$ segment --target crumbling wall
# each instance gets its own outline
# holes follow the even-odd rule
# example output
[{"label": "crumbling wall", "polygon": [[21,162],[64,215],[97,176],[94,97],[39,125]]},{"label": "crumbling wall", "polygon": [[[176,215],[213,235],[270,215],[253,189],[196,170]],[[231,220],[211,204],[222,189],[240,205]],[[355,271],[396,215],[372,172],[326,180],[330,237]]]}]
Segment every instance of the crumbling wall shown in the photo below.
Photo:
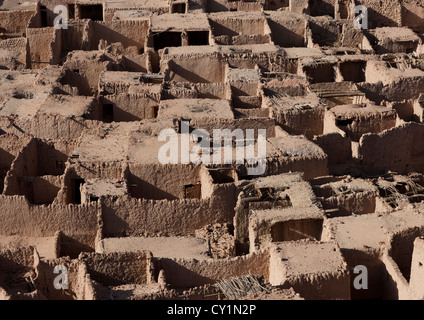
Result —
[{"label": "crumbling wall", "polygon": [[[114,236],[138,236],[141,234],[149,235],[164,234],[180,236],[191,234],[196,230],[202,228],[206,225],[212,225],[216,223],[222,223],[226,222],[231,223],[234,215],[234,205],[230,195],[225,191],[225,197],[221,196],[203,200],[197,199],[183,199],[170,201],[166,200],[143,200],[126,197],[122,197],[115,200],[107,198],[102,202],[103,224],[103,232],[105,237]],[[187,221],[182,224],[181,221]]]},{"label": "crumbling wall", "polygon": [[352,158],[352,144],[350,139],[342,136],[340,133],[330,133],[315,137],[313,141],[328,155],[328,162],[329,166],[337,164],[344,164]]},{"label": "crumbling wall", "polygon": [[402,9],[401,14],[402,26],[406,26],[419,33],[424,33],[424,7],[423,3],[418,2],[409,0],[410,1],[404,0],[402,3]]},{"label": "crumbling wall", "polygon": [[29,24],[31,18],[36,12],[32,10],[14,10],[12,11],[0,11],[0,30],[3,29],[5,30],[5,33],[23,36],[27,33],[27,28]]},{"label": "crumbling wall", "polygon": [[5,180],[5,187],[4,194],[9,195],[26,195],[29,201],[37,204],[52,203],[57,194],[61,184],[61,180],[58,176],[63,175],[65,168],[65,163],[67,160],[70,147],[63,141],[57,143],[58,149],[56,149],[55,144],[50,142],[46,142],[36,139],[31,139],[28,143],[21,151],[12,164],[11,169]]},{"label": "crumbling wall", "polygon": [[66,252],[70,254],[82,251],[90,251],[94,250],[95,240],[98,229],[98,219],[99,209],[96,203],[92,203],[78,206],[74,205],[64,206],[57,205],[39,206],[29,204],[24,197],[10,196],[0,196],[0,200],[2,204],[2,209],[0,213],[0,218],[2,222],[0,226],[0,235],[6,236],[17,235],[32,237],[54,236],[57,231],[61,230],[68,238],[69,243],[66,245],[62,245],[62,252]]},{"label": "crumbling wall", "polygon": [[146,38],[149,31],[149,27],[150,21],[146,19],[147,20],[121,21],[117,20],[106,22],[93,22],[91,26],[92,28],[91,49],[96,51],[101,40],[107,41],[108,44],[120,42],[125,48],[133,46],[139,50],[144,49]]},{"label": "crumbling wall", "polygon": [[134,197],[146,199],[154,199],[158,200],[163,199],[173,200],[178,199],[183,199],[185,196],[185,185],[196,185],[199,181],[199,174],[200,166],[192,165],[165,165],[153,164],[149,165],[135,164],[130,164],[129,167],[130,174],[129,178],[130,194]]},{"label": "crumbling wall", "polygon": [[415,123],[407,123],[402,125],[378,134],[367,134],[363,136],[360,141],[359,152],[360,158],[364,169],[371,174],[385,173],[389,170],[400,173],[406,173],[415,171],[419,172],[423,172],[424,154],[424,125]]},{"label": "crumbling wall", "polygon": [[327,17],[318,17],[310,19],[309,26],[312,33],[312,39],[314,45],[325,46],[335,46],[333,47],[341,46],[342,32],[342,23],[336,20],[330,19]]},{"label": "crumbling wall", "polygon": [[423,280],[423,238],[417,238],[414,242],[413,254],[412,256],[410,284],[411,295],[411,299],[422,299],[424,295]]},{"label": "crumbling wall", "polygon": [[409,99],[418,99],[420,95],[421,89],[424,85],[424,77],[414,77],[408,78],[394,79],[393,82],[385,83],[380,81],[376,83],[369,83],[372,81],[369,73],[374,73],[373,78],[377,75],[379,81],[382,78],[373,70],[368,70],[367,66],[366,77],[366,81],[371,81],[357,84],[360,90],[366,93],[367,98],[379,105],[383,100],[390,101],[401,101]]},{"label": "crumbling wall", "polygon": [[398,26],[401,19],[401,3],[397,0],[386,0],[382,1],[378,0],[355,0],[357,5],[363,5],[368,8],[369,28],[372,29],[385,26],[394,27]]},{"label": "crumbling wall", "polygon": [[279,14],[278,16],[272,16],[268,19],[268,23],[271,30],[271,34],[272,40],[275,43],[273,44],[288,48],[293,47],[306,47],[306,36],[307,22],[303,16],[289,16],[281,19]]},{"label": "crumbling wall", "polygon": [[363,214],[374,213],[376,208],[376,197],[378,196],[377,191],[365,191],[361,192],[357,192],[353,194],[341,195],[333,196],[325,199],[325,205],[329,208],[339,208],[338,216],[348,216],[354,214]]},{"label": "crumbling wall", "polygon": [[[0,42],[0,51],[8,52],[11,58],[8,67],[13,70],[18,69],[22,69],[26,68],[29,64],[28,47],[28,39],[21,37],[23,38],[17,38],[7,39]],[[2,59],[0,57],[0,64],[3,64],[5,62],[1,62]]]},{"label": "crumbling wall", "polygon": [[265,279],[269,279],[269,251],[266,250],[235,258],[214,260],[201,260],[203,261],[184,259],[160,259],[154,258],[153,261],[156,271],[164,270],[165,277],[168,284],[173,288],[185,288],[194,287],[207,284],[213,284],[224,279],[248,275],[250,273],[254,275],[263,275]]},{"label": "crumbling wall", "polygon": [[85,20],[83,21],[73,21],[73,23],[68,25],[68,29],[61,33],[62,35],[62,46],[63,50],[67,52],[73,50],[83,50],[83,44],[84,32],[87,32],[89,20]]},{"label": "crumbling wall", "polygon": [[3,297],[10,299],[27,299],[31,297],[31,295],[37,295],[35,288],[31,286],[29,277],[31,273],[34,277],[33,270],[39,261],[38,255],[33,247],[14,247],[10,248],[0,248],[0,287],[3,288]]},{"label": "crumbling wall", "polygon": [[30,64],[31,68],[35,69],[39,69],[43,68],[48,64],[50,64],[52,56],[51,45],[55,37],[57,30],[53,27],[49,27],[45,28],[27,28],[27,35],[29,46],[29,50],[31,62]]},{"label": "crumbling wall", "polygon": [[401,272],[398,266],[388,252],[385,252],[381,259],[384,264],[386,273],[386,281],[384,284],[384,294],[383,298],[393,300],[410,300],[410,292],[408,282],[404,277]]},{"label": "crumbling wall", "polygon": [[52,39],[52,41],[50,45],[50,53],[51,51],[50,60],[50,64],[55,65],[59,64],[61,60],[62,56],[62,46],[63,48],[62,39],[62,29],[54,29],[54,35]]},{"label": "crumbling wall", "polygon": [[[98,92],[100,76],[102,72],[111,70],[113,67],[113,63],[108,56],[101,51],[91,51],[87,52],[83,51],[74,51],[68,54],[67,59],[63,66],[63,70],[70,69],[74,74],[67,75],[71,77],[70,79],[65,78],[61,80],[61,84],[69,84],[75,86],[79,83],[84,84],[78,87],[81,95],[85,95],[89,96]],[[79,79],[81,77],[84,79]]]},{"label": "crumbling wall", "polygon": [[10,122],[4,119],[0,119],[0,128],[5,128],[5,131],[11,133],[18,135],[22,135],[22,133],[27,133],[32,135],[37,138],[44,139],[58,139],[62,138],[67,139],[77,139],[85,129],[96,127],[100,125],[98,122],[89,121],[81,117],[77,117],[69,118],[65,116],[46,114],[37,114],[31,118],[18,118],[15,122],[15,126],[9,127]]},{"label": "crumbling wall", "polygon": [[155,114],[154,107],[159,107],[160,94],[148,93],[139,93],[135,94],[124,94],[110,95],[103,97],[98,100],[103,104],[107,103],[114,104],[113,115],[114,121],[118,122],[121,121],[136,121],[146,119],[151,119],[155,118]]},{"label": "crumbling wall", "polygon": [[29,136],[25,135],[20,138],[14,135],[9,134],[5,134],[0,136],[0,176],[1,182],[0,191],[3,192],[4,186],[4,181],[7,173],[11,168],[13,162],[25,145],[27,145],[31,139]]},{"label": "crumbling wall", "polygon": [[99,282],[107,286],[115,286],[125,284],[146,284],[151,283],[152,279],[151,270],[151,264],[152,254],[147,251],[138,251],[140,252],[129,253],[111,253],[107,254],[91,253],[80,253],[79,260],[86,264],[88,273],[90,274],[92,280]]},{"label": "crumbling wall", "polygon": [[268,160],[266,168],[265,176],[271,175],[275,175],[283,173],[292,172],[303,172],[306,180],[312,179],[316,177],[328,175],[328,170],[327,166],[328,162],[328,158],[326,154],[321,156],[312,156],[292,157],[276,159]]},{"label": "crumbling wall", "polygon": [[[167,71],[165,77],[165,81],[187,82],[202,83],[213,83],[224,82],[225,74],[225,63],[217,56],[200,55],[198,56],[176,57],[169,61],[167,65],[161,65],[161,72],[165,71],[164,66]],[[208,64],[208,69],[203,67]]]},{"label": "crumbling wall", "polygon": [[390,241],[390,247],[389,254],[396,263],[404,278],[409,281],[411,273],[411,268],[414,246],[414,242],[416,238],[424,235],[424,227],[417,227],[409,229],[402,230],[392,235]]},{"label": "crumbling wall", "polygon": [[[84,287],[81,286],[81,281],[80,277],[85,277],[79,273],[81,263],[77,260],[72,260],[69,258],[58,258],[60,259],[48,260],[41,260],[37,267],[37,278],[35,281],[35,285],[38,291],[40,291],[48,300],[71,300],[82,299],[84,296]],[[55,273],[54,269],[59,266],[66,267],[67,271],[68,289],[61,290],[54,287],[54,279],[60,275],[65,271],[61,269],[59,273]]]},{"label": "crumbling wall", "polygon": [[273,113],[277,121],[284,130],[293,135],[305,135],[309,139],[313,139],[317,135],[322,135],[324,128],[324,121],[325,107],[323,106],[306,107],[298,106],[298,108],[293,108],[289,110],[283,110],[279,112],[281,110],[274,111]]},{"label": "crumbling wall", "polygon": [[261,7],[261,2],[257,1],[253,2],[247,1],[249,2],[242,1],[220,0],[207,0],[207,12],[211,12],[234,11],[260,11],[262,6]]},{"label": "crumbling wall", "polygon": [[26,177],[34,177],[38,175],[38,166],[37,147],[37,143],[35,139],[32,139],[22,150],[16,158],[12,164],[11,169],[6,176],[5,181],[4,195],[28,195],[32,193],[31,187],[28,182],[31,182],[23,178]]}]

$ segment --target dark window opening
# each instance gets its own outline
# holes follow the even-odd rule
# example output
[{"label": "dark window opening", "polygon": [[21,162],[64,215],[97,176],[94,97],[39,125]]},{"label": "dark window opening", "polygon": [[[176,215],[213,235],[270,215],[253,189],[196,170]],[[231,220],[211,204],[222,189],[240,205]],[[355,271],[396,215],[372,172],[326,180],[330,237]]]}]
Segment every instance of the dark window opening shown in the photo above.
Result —
[{"label": "dark window opening", "polygon": [[365,80],[365,74],[366,62],[346,62],[341,64],[340,65],[340,71],[343,77],[344,81],[351,81],[357,83],[366,81]]},{"label": "dark window opening", "polygon": [[189,31],[188,33],[187,31],[188,39],[188,45],[192,46],[196,46],[209,45],[209,31]]},{"label": "dark window opening", "polygon": [[186,4],[184,3],[175,3],[177,4],[172,4],[171,13],[182,13],[180,14],[186,13]]},{"label": "dark window opening", "polygon": [[41,23],[41,25],[44,29],[44,27],[48,27],[48,22],[47,11],[47,7],[45,6],[40,6]]},{"label": "dark window opening", "polygon": [[153,106],[152,109],[152,118],[157,118],[158,116],[158,114],[159,106]]},{"label": "dark window opening", "polygon": [[182,46],[182,33],[180,32],[161,32],[153,35],[154,39],[154,49],[157,51],[161,49],[163,49],[167,47],[178,47]]},{"label": "dark window opening", "polygon": [[343,19],[348,19],[349,17],[349,3],[347,1],[343,0],[339,0],[339,6],[340,18]]},{"label": "dark window opening", "polygon": [[96,5],[81,5],[80,8],[80,18],[83,19],[90,19],[96,21],[103,21],[103,7],[100,3]]},{"label": "dark window opening", "polygon": [[114,105],[112,104],[104,104],[103,107],[103,122],[109,123],[113,122],[114,118]]},{"label": "dark window opening", "polygon": [[201,197],[201,184],[195,184],[197,185],[190,184],[192,185],[187,185],[183,188],[185,188],[185,199],[200,199]]},{"label": "dark window opening", "polygon": [[74,181],[73,179],[73,184],[74,188],[73,193],[73,199],[75,204],[81,204],[81,187],[85,182],[85,180],[83,179],[75,179]]},{"label": "dark window opening", "polygon": [[75,69],[71,71],[74,71],[72,72],[79,74],[80,72],[80,70],[79,69]]},{"label": "dark window opening", "polygon": [[71,19],[75,19],[75,4],[68,4],[68,18]]},{"label": "dark window opening", "polygon": [[319,65],[307,67],[304,67],[304,71],[308,77],[310,81],[311,84],[320,83],[330,82],[334,82],[335,80],[335,72],[333,66],[328,64],[319,64]]},{"label": "dark window opening", "polygon": [[340,127],[346,127],[350,125],[354,122],[354,119],[336,119],[336,125]]}]

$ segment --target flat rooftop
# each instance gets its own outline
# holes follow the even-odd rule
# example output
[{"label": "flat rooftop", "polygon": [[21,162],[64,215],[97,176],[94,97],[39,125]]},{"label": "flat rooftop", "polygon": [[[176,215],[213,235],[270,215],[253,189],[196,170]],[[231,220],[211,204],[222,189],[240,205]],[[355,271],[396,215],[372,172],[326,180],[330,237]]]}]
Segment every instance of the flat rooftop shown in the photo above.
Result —
[{"label": "flat rooftop", "polygon": [[274,243],[272,246],[272,252],[281,259],[286,271],[286,277],[295,276],[305,274],[329,274],[344,270],[346,266],[346,264],[336,244],[331,242],[317,242],[307,241],[305,242],[286,242]]},{"label": "flat rooftop", "polygon": [[392,27],[384,27],[382,28],[378,28],[374,30],[375,35],[378,39],[382,41],[405,42],[420,42],[421,40],[414,31],[408,28],[404,28],[398,27],[400,28]]},{"label": "flat rooftop", "polygon": [[226,100],[210,99],[176,99],[174,100],[167,100],[161,101],[158,114],[158,119],[176,119],[180,118],[184,119],[201,120],[208,122],[212,120],[214,121],[234,119],[234,114],[230,102]]},{"label": "flat rooftop", "polygon": [[209,249],[207,241],[203,239],[191,237],[152,237],[148,238],[142,237],[130,237],[128,238],[108,238],[104,239],[100,242],[100,246],[102,249],[102,253],[125,252],[134,252],[146,250],[152,252],[153,256],[158,258],[177,259],[195,259],[200,260],[211,259],[208,255]]},{"label": "flat rooftop", "polygon": [[190,31],[205,30],[210,30],[209,22],[206,14],[196,13],[191,14],[177,14],[179,15],[171,14],[153,15],[151,19],[151,29],[153,32],[170,31],[181,31],[185,30]]},{"label": "flat rooftop", "polygon": [[37,1],[29,1],[9,0],[4,0],[0,2],[0,11],[15,11],[32,10],[36,10],[37,6]]}]

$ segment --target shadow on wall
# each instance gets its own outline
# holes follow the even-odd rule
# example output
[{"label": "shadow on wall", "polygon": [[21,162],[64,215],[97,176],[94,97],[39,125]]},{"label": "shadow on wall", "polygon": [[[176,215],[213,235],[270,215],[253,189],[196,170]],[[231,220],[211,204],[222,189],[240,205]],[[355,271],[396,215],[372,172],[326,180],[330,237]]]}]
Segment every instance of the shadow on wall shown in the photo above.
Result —
[{"label": "shadow on wall", "polygon": [[61,257],[65,257],[69,256],[72,259],[77,259],[80,253],[83,252],[94,252],[93,248],[77,240],[62,233],[61,232],[60,243],[60,249],[59,256]]},{"label": "shadow on wall", "polygon": [[294,47],[305,47],[305,39],[303,35],[298,34],[278,23],[268,19],[268,23],[271,30],[271,34],[272,40],[275,44],[281,47],[289,48]]},{"label": "shadow on wall", "polygon": [[313,16],[331,16],[333,19],[335,16],[335,8],[333,4],[335,0],[309,0],[310,15]]},{"label": "shadow on wall", "polygon": [[[407,26],[417,33],[421,33],[424,32],[424,16],[419,16],[413,12],[402,6],[402,26]],[[422,9],[422,10],[424,14],[424,9]]]},{"label": "shadow on wall", "polygon": [[153,260],[155,267],[155,280],[157,281],[159,271],[164,270],[166,277],[167,281],[172,288],[177,289],[191,288],[197,286],[201,286],[207,284],[212,284],[216,282],[212,279],[203,276],[185,267],[173,260],[165,258],[155,259]]},{"label": "shadow on wall", "polygon": [[321,237],[323,221],[316,219],[305,219],[303,220],[295,220],[280,222],[275,223],[271,228],[271,232],[272,242],[295,241],[305,239],[320,241]]},{"label": "shadow on wall", "polygon": [[212,30],[214,36],[226,36],[233,37],[239,35],[236,31],[231,29],[216,21],[209,19],[209,22],[211,26]]},{"label": "shadow on wall", "polygon": [[310,27],[312,32],[313,44],[318,44],[320,47],[331,46],[329,47],[336,46],[340,40],[340,36],[336,26],[332,24],[329,24],[327,28],[318,24],[319,23],[310,22]]},{"label": "shadow on wall", "polygon": [[[398,290],[396,285],[393,281],[388,272],[384,263],[376,257],[365,252],[352,249],[341,249],[342,253],[348,265],[348,269],[351,276],[350,287],[352,300],[394,300],[398,299]],[[368,290],[357,290],[354,286],[355,278],[359,275],[354,273],[354,268],[361,265],[364,266],[368,269]]]},{"label": "shadow on wall", "polygon": [[[127,122],[138,121],[144,119],[144,117],[140,115],[136,115],[125,110],[119,107],[114,103],[106,98],[102,97],[99,97],[100,104],[100,108],[99,112],[95,118],[94,116],[94,120],[102,121],[106,123],[119,122]],[[137,110],[141,112],[145,110],[139,108],[140,109]]]},{"label": "shadow on wall", "polygon": [[45,204],[52,204],[57,195],[60,189],[60,185],[58,184],[56,185],[47,180],[42,177],[37,177],[27,186],[27,190],[30,190],[26,195],[29,201],[34,204],[40,205]]},{"label": "shadow on wall", "polygon": [[127,221],[124,220],[116,214],[116,210],[112,209],[109,204],[102,201],[102,209],[103,231],[103,235],[105,238],[112,237],[123,237],[127,236],[127,231],[131,229]]},{"label": "shadow on wall", "polygon": [[392,236],[391,246],[391,250],[390,254],[398,266],[402,274],[409,283],[411,270],[412,258],[414,247],[414,242],[416,238],[423,235],[423,231],[419,228],[412,228],[396,234]]},{"label": "shadow on wall", "polygon": [[79,74],[79,70],[73,70],[65,69],[65,73],[63,77],[61,78],[59,82],[63,85],[69,85],[69,86],[77,88],[78,90],[79,95],[87,96],[91,96],[92,92],[87,78]]},{"label": "shadow on wall", "polygon": [[97,50],[100,42],[100,40],[106,40],[109,44],[118,42],[122,43],[123,47],[126,48],[131,46],[135,46],[139,50],[144,48],[144,43],[137,42],[137,41],[126,36],[112,29],[112,26],[107,26],[93,21],[93,38],[91,42],[90,40],[91,46],[91,50]]},{"label": "shadow on wall", "polygon": [[216,12],[229,11],[229,9],[223,4],[215,0],[207,0],[207,12]]},{"label": "shadow on wall", "polygon": [[173,61],[169,61],[169,73],[167,77],[166,81],[176,81],[174,78],[179,77],[186,81],[194,83],[211,83],[208,80],[198,75],[191,71],[186,69],[180,65],[179,65]]},{"label": "shadow on wall", "polygon": [[399,24],[388,17],[385,16],[371,8],[368,8],[369,25],[368,25],[370,29],[373,29],[383,27],[397,27],[398,25]]},{"label": "shadow on wall", "polygon": [[130,175],[129,180],[129,192],[132,197],[140,199],[163,200],[177,200],[178,198],[173,195],[168,193],[145,181],[133,175]]}]

